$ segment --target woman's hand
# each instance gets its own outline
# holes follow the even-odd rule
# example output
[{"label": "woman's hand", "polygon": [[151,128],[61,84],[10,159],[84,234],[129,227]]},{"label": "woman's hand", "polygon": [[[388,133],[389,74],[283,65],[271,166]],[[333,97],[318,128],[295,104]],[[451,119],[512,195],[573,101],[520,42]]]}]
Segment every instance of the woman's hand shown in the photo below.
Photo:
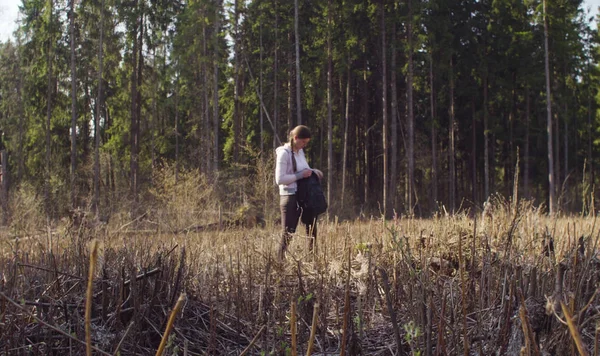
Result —
[{"label": "woman's hand", "polygon": [[320,181],[323,177],[323,175],[322,171],[321,171],[317,169],[313,169],[313,170],[317,175]]},{"label": "woman's hand", "polygon": [[307,178],[311,176],[313,171],[310,169],[304,169],[302,172],[302,176],[303,178]]}]

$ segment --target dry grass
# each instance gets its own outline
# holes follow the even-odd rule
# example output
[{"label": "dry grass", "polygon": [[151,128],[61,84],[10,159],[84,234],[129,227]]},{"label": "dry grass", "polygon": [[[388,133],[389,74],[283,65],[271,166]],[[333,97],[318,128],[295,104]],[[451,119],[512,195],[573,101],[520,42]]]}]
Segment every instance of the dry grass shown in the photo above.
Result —
[{"label": "dry grass", "polygon": [[[278,228],[234,228],[219,230],[180,230],[198,219],[213,220],[205,211],[191,211],[172,222],[173,211],[152,210],[142,219],[113,218],[108,224],[96,224],[92,218],[76,225],[64,222],[45,232],[36,226],[29,232],[25,223],[1,236],[0,277],[0,354],[17,355],[61,353],[84,354],[85,342],[73,341],[86,339],[84,311],[89,263],[88,242],[95,237],[100,243],[98,269],[94,279],[90,330],[93,347],[110,354],[145,355],[156,353],[178,297],[184,292],[189,296],[164,344],[164,354],[211,355],[261,354],[291,354],[292,342],[290,320],[297,319],[297,354],[305,354],[314,335],[313,354],[339,354],[343,343],[347,355],[389,355],[394,354],[449,355],[532,354],[536,349],[542,354],[570,355],[583,349],[593,355],[600,307],[595,293],[600,277],[600,262],[597,257],[598,233],[593,217],[566,217],[551,219],[525,202],[515,206],[498,198],[476,219],[465,214],[422,219],[370,220],[320,223],[316,253],[308,253],[306,236],[295,236],[287,258],[282,264],[275,259],[279,238]],[[163,201],[164,206],[186,200],[181,192]],[[208,194],[189,182],[184,186],[195,194]],[[296,303],[296,319],[290,316],[291,299]],[[392,326],[390,311],[397,317],[397,330]],[[398,346],[394,333],[401,334],[402,344]],[[383,282],[381,270],[388,276],[388,284]],[[563,302],[568,314],[560,309]]]}]

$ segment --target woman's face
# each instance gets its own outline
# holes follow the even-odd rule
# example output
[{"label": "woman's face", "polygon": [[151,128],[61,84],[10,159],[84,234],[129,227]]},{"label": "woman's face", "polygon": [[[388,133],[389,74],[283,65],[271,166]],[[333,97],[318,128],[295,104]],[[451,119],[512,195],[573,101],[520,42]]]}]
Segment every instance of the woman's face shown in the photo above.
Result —
[{"label": "woman's face", "polygon": [[310,138],[301,139],[296,136],[294,138],[296,151],[302,149],[307,145],[310,140]]}]

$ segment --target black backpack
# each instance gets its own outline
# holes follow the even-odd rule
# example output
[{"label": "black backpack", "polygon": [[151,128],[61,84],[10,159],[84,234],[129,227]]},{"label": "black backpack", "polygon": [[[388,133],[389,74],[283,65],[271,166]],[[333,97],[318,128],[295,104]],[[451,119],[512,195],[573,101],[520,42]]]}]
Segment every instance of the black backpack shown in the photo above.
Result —
[{"label": "black backpack", "polygon": [[311,224],[318,216],[326,211],[328,206],[326,199],[321,186],[320,181],[316,173],[313,172],[308,178],[301,179],[297,181],[297,190],[296,195],[299,206],[303,209],[302,216],[302,222],[306,224]]}]

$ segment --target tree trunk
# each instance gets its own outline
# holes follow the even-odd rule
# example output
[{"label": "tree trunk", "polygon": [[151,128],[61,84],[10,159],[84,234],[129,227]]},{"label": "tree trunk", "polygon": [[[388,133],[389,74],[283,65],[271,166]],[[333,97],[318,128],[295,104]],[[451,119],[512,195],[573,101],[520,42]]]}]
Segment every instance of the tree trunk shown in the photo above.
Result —
[{"label": "tree trunk", "polygon": [[275,30],[274,28],[275,36],[274,52],[273,69],[273,126],[273,148],[276,148],[279,144],[277,139],[278,135],[279,109],[278,97],[279,91],[278,71],[279,49],[279,22],[278,5],[278,1],[274,0],[275,16]]},{"label": "tree trunk", "polygon": [[[47,44],[47,94],[46,98],[47,102],[47,109],[45,127],[46,151],[45,173],[46,179],[44,183],[44,199],[46,211],[49,217],[51,216],[50,195],[50,188],[49,184],[51,176],[51,125],[52,103],[53,80],[52,75],[53,40],[50,35]],[[49,18],[48,23],[52,24],[53,4],[53,0],[49,0]]]},{"label": "tree trunk", "polygon": [[530,102],[529,87],[526,87],[526,94],[525,92],[526,100],[526,107],[525,116],[526,126],[525,141],[524,158],[523,156],[524,164],[523,180],[524,182],[524,198],[530,198],[530,179],[529,175],[530,169]]},{"label": "tree trunk", "polygon": [[346,192],[347,172],[348,150],[348,143],[349,119],[350,97],[351,70],[350,58],[348,58],[347,80],[346,87],[346,100],[344,120],[344,137],[342,165],[342,182],[341,201],[341,205],[343,209],[345,206],[345,196]]},{"label": "tree trunk", "polygon": [[328,113],[327,122],[327,142],[328,154],[327,161],[328,159],[327,170],[327,201],[332,202],[333,172],[333,135],[332,112],[332,77],[333,75],[331,34],[332,30],[332,0],[328,0],[328,24],[327,47],[327,61],[328,65],[327,74],[327,115]]},{"label": "tree trunk", "polygon": [[408,44],[408,74],[407,81],[408,131],[408,197],[409,215],[414,216],[415,194],[416,190],[414,184],[414,121],[413,98],[413,78],[414,74],[413,61],[413,51],[412,28],[413,14],[412,9],[411,0],[407,0],[408,4],[408,12],[409,16],[407,28]]},{"label": "tree trunk", "polygon": [[220,128],[219,109],[219,84],[218,80],[219,72],[219,40],[218,42],[220,25],[220,11],[222,0],[217,0],[216,2],[215,15],[214,39],[213,68],[213,113],[214,147],[213,168],[215,172],[219,170],[219,132]]},{"label": "tree trunk", "polygon": [[543,0],[544,30],[545,67],[547,114],[547,140],[548,162],[549,201],[549,214],[552,215],[555,213],[556,203],[554,173],[553,139],[552,115],[551,104],[550,70],[549,63],[548,27],[547,8],[545,0]]},{"label": "tree trunk", "polygon": [[[373,126],[370,126],[370,122],[368,112],[369,99],[368,96],[369,89],[368,80],[368,63],[366,58],[363,63],[363,86],[362,90],[363,92],[363,102],[362,107],[363,111],[362,115],[365,123],[365,130],[363,142],[364,146],[364,165],[363,176],[364,180],[363,193],[364,198],[363,203],[366,207],[370,202],[370,196],[369,192],[370,188],[370,158],[369,133]],[[366,56],[366,51],[362,54]]]},{"label": "tree trunk", "polygon": [[381,44],[382,72],[382,108],[383,112],[382,116],[383,124],[382,140],[383,154],[383,213],[386,218],[388,215],[388,186],[389,182],[388,171],[388,143],[387,134],[388,130],[387,103],[387,81],[386,40],[385,11],[384,2],[386,0],[381,0],[379,5],[380,9]]},{"label": "tree trunk", "polygon": [[299,48],[300,44],[299,29],[299,13],[298,0],[295,0],[294,5],[294,17],[295,39],[296,68],[296,101],[297,121],[298,125],[302,125],[302,117],[301,113],[302,109],[301,102],[301,82],[300,59],[300,55]]},{"label": "tree trunk", "polygon": [[[175,83],[174,97],[175,105],[175,125],[174,129],[175,133],[175,182],[178,182],[180,166],[179,151],[180,153],[179,132],[179,77],[179,73],[176,74]],[[207,157],[207,160],[210,161],[210,157]]]},{"label": "tree trunk", "polygon": [[476,118],[475,97],[471,97],[472,119],[472,136],[471,159],[471,168],[472,178],[471,176],[472,184],[471,188],[472,190],[472,203],[476,208],[477,204],[477,162],[476,158],[477,146],[477,122]]},{"label": "tree trunk", "polygon": [[[259,63],[260,67],[259,74],[259,85],[260,97],[263,98],[263,52],[262,29],[262,22],[259,26],[259,44],[260,48],[259,55]],[[260,151],[262,156],[265,157],[264,146],[264,121],[263,106],[259,104],[259,123]]]},{"label": "tree trunk", "polygon": [[203,128],[204,126],[203,135],[203,142],[202,146],[206,152],[203,156],[206,162],[206,168],[205,173],[211,172],[212,168],[211,150],[212,150],[211,140],[210,123],[211,122],[210,115],[209,83],[210,81],[209,72],[207,63],[208,55],[207,45],[208,39],[206,32],[207,32],[207,23],[203,21],[202,26],[203,38],[202,36],[203,46],[203,56],[205,60],[202,61],[201,69],[205,85],[202,86],[204,109]]},{"label": "tree trunk", "polygon": [[233,162],[239,162],[239,153],[241,125],[240,122],[240,110],[239,89],[240,85],[239,80],[239,61],[240,53],[239,23],[239,17],[238,0],[234,0],[234,5],[234,69],[234,89],[233,134]]},{"label": "tree trunk", "polygon": [[100,36],[98,48],[98,61],[99,65],[98,76],[98,87],[96,111],[94,119],[94,134],[95,138],[94,153],[94,179],[93,187],[94,191],[92,209],[98,218],[99,211],[98,207],[99,201],[100,163],[99,155],[100,141],[100,134],[99,130],[100,116],[102,112],[103,104],[103,89],[102,85],[103,83],[103,31],[104,11],[105,1],[101,0],[100,17]]},{"label": "tree trunk", "polygon": [[396,38],[397,34],[396,29],[396,22],[392,25],[391,48],[390,79],[391,93],[391,108],[390,117],[391,121],[390,144],[391,148],[390,157],[390,162],[389,187],[388,196],[391,195],[390,202],[391,205],[394,210],[398,211],[397,203],[398,201],[396,191],[397,193],[398,179],[398,125],[399,117],[398,108],[397,79],[396,64],[397,60],[396,47]]},{"label": "tree trunk", "polygon": [[71,0],[70,9],[70,45],[71,67],[71,144],[71,161],[70,178],[71,200],[71,206],[73,210],[76,206],[76,188],[75,186],[76,182],[75,175],[76,177],[77,157],[76,143],[77,137],[77,116],[76,69],[75,46],[75,0]]},{"label": "tree trunk", "polygon": [[451,56],[450,61],[449,86],[450,94],[449,140],[449,171],[450,180],[449,184],[450,200],[450,207],[451,213],[455,213],[456,203],[456,178],[455,155],[455,124],[454,91],[454,63],[453,56]]},{"label": "tree trunk", "polygon": [[[137,68],[138,64],[138,54],[140,45],[138,37],[142,38],[141,29],[142,25],[141,16],[136,21],[135,29],[132,34],[133,39],[132,60],[131,85],[131,115],[130,130],[130,192],[133,200],[132,213],[133,217],[135,217],[137,208],[137,181],[138,154],[137,150],[138,146],[139,124],[137,116],[138,96],[138,78],[137,80],[138,72]],[[134,8],[138,8],[138,1],[136,0],[134,4]]]},{"label": "tree trunk", "polygon": [[[294,98],[295,89],[292,83],[296,69],[293,63],[293,58],[292,51],[287,51],[289,67],[287,87],[288,87],[287,117],[288,125],[285,134],[286,141],[287,141],[289,133],[294,126],[292,117]],[[288,35],[288,39],[291,44],[291,31]]]},{"label": "tree trunk", "polygon": [[483,137],[484,141],[484,201],[488,201],[487,200],[490,194],[490,164],[489,129],[489,123],[488,100],[488,74],[486,69],[483,80],[483,115],[484,133]]},{"label": "tree trunk", "polygon": [[429,70],[430,74],[430,89],[431,121],[431,138],[432,160],[432,192],[433,204],[434,208],[438,201],[438,179],[437,174],[438,170],[437,155],[437,136],[436,123],[437,125],[436,111],[435,90],[434,83],[433,60],[433,54],[431,54],[430,59],[430,66]]}]

